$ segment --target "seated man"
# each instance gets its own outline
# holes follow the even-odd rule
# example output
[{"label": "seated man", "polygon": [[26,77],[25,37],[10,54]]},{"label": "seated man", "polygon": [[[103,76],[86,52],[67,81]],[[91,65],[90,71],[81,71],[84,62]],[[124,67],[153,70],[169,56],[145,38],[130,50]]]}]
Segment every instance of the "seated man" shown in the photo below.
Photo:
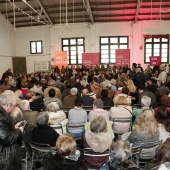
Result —
[{"label": "seated man", "polygon": [[56,102],[61,110],[62,106],[62,103],[60,99],[56,97],[56,93],[54,89],[52,88],[48,91],[49,97],[44,98],[44,106],[47,107],[47,105],[51,103],[52,102]]},{"label": "seated man", "polygon": [[94,98],[89,96],[89,92],[88,89],[83,89],[82,92],[82,97],[81,98],[83,102],[83,106],[92,106],[93,104]]}]

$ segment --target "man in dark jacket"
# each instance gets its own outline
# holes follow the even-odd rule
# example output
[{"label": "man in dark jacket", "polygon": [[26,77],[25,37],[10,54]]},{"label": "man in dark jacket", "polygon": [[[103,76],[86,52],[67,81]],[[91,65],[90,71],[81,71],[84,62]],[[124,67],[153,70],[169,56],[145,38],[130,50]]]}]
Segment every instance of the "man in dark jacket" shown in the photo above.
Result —
[{"label": "man in dark jacket", "polygon": [[134,79],[133,80],[136,87],[139,87],[141,85],[145,85],[146,79],[145,81],[145,76],[143,72],[141,72],[140,68],[136,68],[136,74],[134,75]]},{"label": "man in dark jacket", "polygon": [[82,92],[82,97],[81,98],[83,102],[83,106],[92,106],[93,104],[94,98],[89,96],[89,92],[88,89],[83,89]]},{"label": "man in dark jacket", "polygon": [[2,170],[6,169],[7,170],[20,170],[21,168],[21,153],[20,148],[18,142],[21,141],[22,137],[22,134],[24,127],[22,124],[24,122],[18,122],[13,128],[11,119],[9,115],[13,110],[15,107],[17,103],[17,98],[14,92],[10,91],[11,90],[7,90],[1,94],[0,95],[0,169]]}]

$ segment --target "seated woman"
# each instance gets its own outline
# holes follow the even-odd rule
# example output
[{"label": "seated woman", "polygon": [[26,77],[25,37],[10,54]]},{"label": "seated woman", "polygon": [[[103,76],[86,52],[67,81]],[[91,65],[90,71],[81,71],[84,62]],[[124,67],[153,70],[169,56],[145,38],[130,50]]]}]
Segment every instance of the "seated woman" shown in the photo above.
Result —
[{"label": "seated woman", "polygon": [[[74,108],[69,110],[68,117],[68,124],[82,124],[82,125],[86,123],[87,121],[87,112],[81,107],[83,106],[83,102],[80,98],[76,98],[74,102],[75,106]],[[75,137],[76,138],[81,138],[82,135],[84,131],[84,128],[73,128],[69,127],[68,130],[68,132],[73,134]]]},{"label": "seated woman", "polygon": [[39,116],[37,118],[37,127],[35,127],[32,131],[32,141],[37,143],[48,144],[52,146],[53,148],[55,145],[56,141],[59,136],[59,135],[53,128],[48,125],[49,117],[47,113],[45,112],[41,112]]},{"label": "seated woman", "polygon": [[[115,106],[110,108],[109,114],[110,118],[128,118],[126,117],[131,118],[132,116],[132,109],[128,104],[128,102],[124,96],[119,96],[116,100]],[[131,124],[127,122],[128,123],[124,123],[116,122],[118,123],[114,123],[113,129],[114,133],[125,133],[129,131]]]},{"label": "seated woman", "polygon": [[[85,148],[91,148],[94,152],[101,153],[102,153],[109,149],[111,144],[112,144],[112,135],[108,132],[107,127],[106,119],[102,116],[97,116],[91,121],[90,128],[91,131],[87,131],[82,137],[82,146]],[[92,157],[84,156],[85,161],[87,165],[93,168],[98,168],[104,163],[108,160],[109,156],[96,156]]]},{"label": "seated woman", "polygon": [[162,170],[169,170],[170,168],[170,138],[167,138],[165,142],[161,144],[161,146],[159,148],[157,153],[155,167],[151,169],[153,170],[159,170],[157,169]]},{"label": "seated woman", "polygon": [[169,136],[170,138],[170,114],[167,108],[162,106],[159,106],[157,111],[157,115],[156,113],[155,117],[159,125],[159,140],[165,141]]},{"label": "seated woman", "polygon": [[71,134],[63,134],[57,139],[56,143],[56,147],[57,153],[51,158],[45,162],[44,169],[47,170],[88,170],[84,162],[80,157],[80,155],[79,151],[76,150],[76,142],[73,135]]},{"label": "seated woman", "polygon": [[143,142],[148,142],[155,141],[159,139],[159,135],[158,124],[151,110],[149,109],[145,110],[143,110],[140,115],[137,124],[133,126],[132,131],[129,137],[128,136],[128,141],[133,144],[133,146],[139,145]]},{"label": "seated woman", "polygon": [[133,170],[137,170],[136,166],[131,160],[131,155],[132,155],[130,143],[126,141],[123,141],[119,140],[117,141],[112,143],[111,147],[110,148],[110,157],[109,161],[104,164],[103,165],[99,170],[125,170],[129,169]]},{"label": "seated woman", "polygon": [[[62,124],[64,132],[65,134],[66,130],[66,124],[68,121],[68,119],[66,119],[66,115],[63,111],[62,109],[61,111],[59,106],[56,102],[52,102],[48,104],[46,108],[46,110],[49,116],[49,121],[47,122],[51,124],[55,124],[59,123]],[[58,131],[57,131],[57,132],[61,133]]]},{"label": "seated woman", "polygon": [[38,112],[42,111],[43,107],[43,101],[40,95],[38,96],[36,96],[36,93],[32,91],[28,91],[26,95],[26,97],[30,104],[30,109],[33,111],[38,111]]}]

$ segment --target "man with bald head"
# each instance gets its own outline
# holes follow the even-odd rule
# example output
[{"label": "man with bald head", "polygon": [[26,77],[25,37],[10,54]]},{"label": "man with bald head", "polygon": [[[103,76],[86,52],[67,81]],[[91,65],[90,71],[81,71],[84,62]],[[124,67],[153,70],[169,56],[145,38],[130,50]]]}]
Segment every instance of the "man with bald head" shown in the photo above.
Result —
[{"label": "man with bald head", "polygon": [[161,82],[166,82],[167,76],[167,74],[165,70],[165,67],[162,63],[159,67],[160,72],[158,76],[159,77],[154,79],[157,80],[157,85],[158,87],[161,86]]},{"label": "man with bald head", "polygon": [[82,97],[81,98],[83,102],[83,106],[92,106],[93,104],[94,98],[89,96],[89,92],[88,89],[83,89],[82,92]]}]

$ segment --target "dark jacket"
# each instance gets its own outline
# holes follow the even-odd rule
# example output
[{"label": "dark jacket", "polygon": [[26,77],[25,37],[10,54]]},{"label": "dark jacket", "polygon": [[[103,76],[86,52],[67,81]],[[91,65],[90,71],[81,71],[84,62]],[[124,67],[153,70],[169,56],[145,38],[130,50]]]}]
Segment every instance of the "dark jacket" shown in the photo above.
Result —
[{"label": "dark jacket", "polygon": [[46,161],[44,166],[44,170],[88,170],[87,166],[85,164],[81,158],[80,157],[77,161],[65,158],[66,157],[62,157],[57,154],[55,156]]},{"label": "dark jacket", "polygon": [[22,133],[20,129],[14,129],[14,126],[13,128],[11,120],[8,114],[4,109],[4,108],[0,106],[0,169],[3,170],[20,170],[21,168],[21,151],[18,142],[20,142],[22,139]]},{"label": "dark jacket", "polygon": [[88,95],[82,95],[81,100],[82,98],[83,104],[83,106],[92,106],[93,104],[94,98],[93,98]]},{"label": "dark jacket", "polygon": [[32,134],[32,141],[37,143],[48,144],[52,146],[53,148],[56,144],[56,141],[59,136],[59,134],[51,127],[47,125],[45,126],[38,126],[33,129]]},{"label": "dark jacket", "polygon": [[145,79],[144,73],[140,72],[139,72],[134,75],[134,79],[133,80],[136,87],[139,87],[141,85],[145,85],[146,80]]}]

